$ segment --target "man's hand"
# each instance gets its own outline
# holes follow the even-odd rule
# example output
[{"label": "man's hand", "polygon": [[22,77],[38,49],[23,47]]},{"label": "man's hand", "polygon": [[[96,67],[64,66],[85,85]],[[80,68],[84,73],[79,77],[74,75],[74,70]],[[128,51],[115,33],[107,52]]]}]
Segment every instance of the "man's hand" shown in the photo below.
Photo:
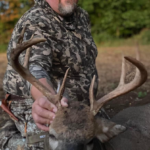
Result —
[{"label": "man's hand", "polygon": [[[50,125],[54,119],[55,117],[56,111],[57,113],[57,108],[54,104],[49,101],[48,100],[46,97],[41,97],[37,99],[36,99],[32,106],[32,115],[35,122],[35,123],[39,129],[46,131],[49,131],[49,127],[46,126],[46,124]],[[67,100],[64,96],[61,101],[61,105],[64,107],[68,107]]]},{"label": "man's hand", "polygon": [[[54,119],[55,117],[55,115],[57,111],[57,107],[52,103],[45,97],[44,98],[43,93],[40,92],[36,87],[32,86],[31,87],[31,93],[32,97],[35,101],[32,106],[32,114],[34,121],[38,128],[42,130],[47,131],[49,130],[49,127],[46,126],[47,124],[50,125]],[[50,80],[49,82],[46,78],[42,78],[38,80],[40,81],[40,82],[49,89],[49,92],[53,95],[57,94],[56,93],[54,89],[52,87],[50,82],[49,84]],[[64,96],[61,101],[61,105],[64,107],[68,107],[67,100]]]}]

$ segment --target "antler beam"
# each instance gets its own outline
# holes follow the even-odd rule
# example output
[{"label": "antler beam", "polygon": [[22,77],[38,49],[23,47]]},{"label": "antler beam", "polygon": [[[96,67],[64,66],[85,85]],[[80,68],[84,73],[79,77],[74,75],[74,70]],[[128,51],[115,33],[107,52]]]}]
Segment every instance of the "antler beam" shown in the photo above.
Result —
[{"label": "antler beam", "polygon": [[[65,76],[63,80],[63,84],[61,86],[59,91],[57,95],[52,95],[48,89],[47,87],[46,87],[33,76],[30,72],[26,64],[28,63],[26,62],[24,67],[20,64],[18,59],[21,52],[22,52],[33,45],[34,45],[41,42],[45,42],[47,40],[44,38],[33,38],[33,34],[31,38],[31,39],[23,43],[22,42],[23,35],[26,27],[24,27],[22,31],[19,39],[18,44],[16,47],[17,48],[12,49],[11,54],[11,64],[15,71],[19,73],[23,78],[29,82],[34,86],[41,92],[43,93],[43,95],[47,97],[49,101],[55,104],[59,102],[62,96],[64,89],[64,87],[67,76],[69,69],[66,72]],[[25,56],[27,57],[26,60],[29,60],[29,55]]]},{"label": "antler beam", "polygon": [[[129,92],[135,89],[143,84],[147,79],[148,74],[143,64],[137,60],[131,57],[125,57],[123,58],[122,67],[122,72],[119,85],[118,86],[116,89],[103,97],[96,101],[94,101],[93,93],[91,92],[93,89],[94,83],[95,81],[93,80],[91,84],[90,91],[90,97],[91,107],[91,111],[92,111],[94,115],[96,115],[101,107],[108,101],[114,98]],[[129,83],[125,84],[125,59],[127,60],[137,67],[139,69],[136,69],[136,74],[134,79]]]}]

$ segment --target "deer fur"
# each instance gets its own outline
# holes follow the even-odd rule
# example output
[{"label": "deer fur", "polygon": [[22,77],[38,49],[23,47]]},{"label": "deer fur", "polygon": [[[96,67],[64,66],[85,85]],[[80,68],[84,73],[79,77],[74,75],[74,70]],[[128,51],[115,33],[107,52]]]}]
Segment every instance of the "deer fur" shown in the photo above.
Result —
[{"label": "deer fur", "polygon": [[116,115],[111,120],[115,122],[123,125],[126,126],[126,131],[117,136],[113,138],[109,141],[104,144],[106,149],[107,150],[150,150],[150,118],[149,120],[150,112],[150,104],[147,104],[147,105],[136,107],[131,107],[124,110],[120,112]]},{"label": "deer fur", "polygon": [[[59,109],[53,122],[50,126],[49,129],[49,133],[50,137],[49,138],[49,142],[51,150],[82,150],[87,149],[88,145],[93,138],[96,137],[102,142],[108,141],[111,138],[122,132],[126,129],[124,126],[117,124],[105,119],[98,116],[94,116],[90,111],[90,107],[85,104],[81,102],[75,101],[71,101],[73,102],[69,102],[69,107],[67,108],[63,108]],[[55,145],[54,145],[50,143],[55,143]]]}]

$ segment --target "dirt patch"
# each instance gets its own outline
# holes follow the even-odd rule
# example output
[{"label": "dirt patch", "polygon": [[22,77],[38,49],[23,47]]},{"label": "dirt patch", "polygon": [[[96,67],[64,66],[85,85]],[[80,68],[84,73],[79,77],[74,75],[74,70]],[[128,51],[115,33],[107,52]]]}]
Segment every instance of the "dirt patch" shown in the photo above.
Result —
[{"label": "dirt patch", "polygon": [[[98,53],[99,51],[96,63],[99,76],[99,92],[98,97],[101,97],[116,88],[119,81],[121,69],[121,62],[122,54],[129,56],[135,57],[135,51],[136,47],[127,47],[123,46],[125,47],[109,47],[105,47],[99,48]],[[121,96],[112,100],[106,104],[105,105],[104,107],[109,115],[110,115],[110,118],[123,109],[133,106],[142,105],[148,103],[149,103],[150,97],[150,77],[149,75],[147,82],[142,86],[136,90],[133,91],[123,96]],[[150,75],[150,46],[141,46],[140,49],[140,54],[141,60],[146,67]],[[6,54],[0,54],[0,99],[2,99],[4,95],[4,93],[2,89],[2,82],[3,78],[6,68],[7,62],[6,58]],[[132,67],[128,69],[131,73],[133,68]],[[1,116],[5,116],[2,118],[6,118],[6,114],[5,114]],[[0,120],[2,121],[1,117]]]},{"label": "dirt patch", "polygon": [[[2,85],[4,74],[6,70],[7,62],[7,58],[5,53],[3,54],[4,53],[0,54],[0,99],[1,101],[4,97],[4,92],[2,88]],[[0,110],[0,115],[1,113],[0,118],[0,126],[4,121],[4,120],[8,119],[8,115],[2,111],[1,107]]]},{"label": "dirt patch", "polygon": [[2,87],[2,83],[4,75],[6,69],[7,63],[7,59],[6,54],[0,54],[0,99],[2,99],[4,95],[4,93]]}]

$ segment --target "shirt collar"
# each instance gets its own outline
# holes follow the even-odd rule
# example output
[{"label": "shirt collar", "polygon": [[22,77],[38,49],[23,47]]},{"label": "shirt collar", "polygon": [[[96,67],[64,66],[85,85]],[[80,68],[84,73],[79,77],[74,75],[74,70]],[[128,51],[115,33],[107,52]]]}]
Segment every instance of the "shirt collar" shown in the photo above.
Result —
[{"label": "shirt collar", "polygon": [[40,6],[45,5],[46,1],[44,0],[34,0],[35,4],[42,5]]}]

